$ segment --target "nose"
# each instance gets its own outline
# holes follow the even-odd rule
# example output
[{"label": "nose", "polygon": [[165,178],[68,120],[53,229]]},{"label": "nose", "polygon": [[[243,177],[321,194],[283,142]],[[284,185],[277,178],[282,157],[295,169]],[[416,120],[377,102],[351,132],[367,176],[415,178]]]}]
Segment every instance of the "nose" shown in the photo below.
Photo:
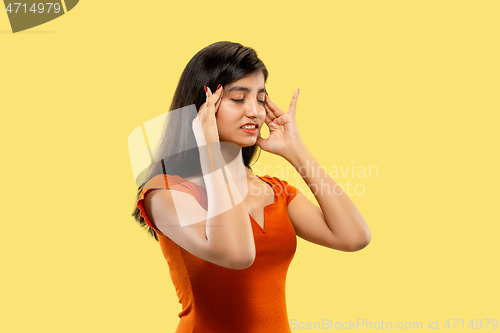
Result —
[{"label": "nose", "polygon": [[259,102],[256,100],[248,104],[248,106],[245,113],[248,118],[257,118],[257,119],[261,117],[263,112],[262,108],[259,106]]}]

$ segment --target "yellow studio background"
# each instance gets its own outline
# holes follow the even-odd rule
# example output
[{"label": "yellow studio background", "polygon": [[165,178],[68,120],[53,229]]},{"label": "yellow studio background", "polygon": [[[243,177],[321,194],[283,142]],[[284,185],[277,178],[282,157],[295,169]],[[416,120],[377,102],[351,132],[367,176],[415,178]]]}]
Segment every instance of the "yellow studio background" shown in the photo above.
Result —
[{"label": "yellow studio background", "polygon": [[[301,136],[315,157],[329,172],[338,168],[338,184],[352,184],[350,197],[366,219],[373,235],[370,245],[357,253],[339,252],[300,240],[287,277],[287,302],[289,319],[305,325],[292,331],[328,331],[336,328],[305,330],[307,322],[321,321],[344,322],[362,320],[387,324],[422,322],[425,331],[430,323],[438,321],[439,330],[453,330],[443,327],[447,319],[460,319],[454,330],[478,330],[467,326],[471,320],[483,319],[482,331],[495,331],[484,319],[499,319],[499,214],[497,209],[500,69],[498,1],[365,1],[201,2],[133,1],[109,2],[83,0],[70,13],[40,26],[13,35],[5,12],[0,13],[0,90],[2,173],[0,332],[174,332],[181,309],[159,246],[131,217],[136,191],[126,141],[133,128],[167,111],[180,74],[195,52],[216,41],[227,40],[255,48],[270,72],[267,87],[271,99],[286,111],[295,89],[301,88],[296,116]],[[281,176],[274,171],[290,166],[283,158],[263,152],[256,168],[289,181],[316,202],[296,171]],[[375,166],[378,173],[359,177],[357,170]]]}]

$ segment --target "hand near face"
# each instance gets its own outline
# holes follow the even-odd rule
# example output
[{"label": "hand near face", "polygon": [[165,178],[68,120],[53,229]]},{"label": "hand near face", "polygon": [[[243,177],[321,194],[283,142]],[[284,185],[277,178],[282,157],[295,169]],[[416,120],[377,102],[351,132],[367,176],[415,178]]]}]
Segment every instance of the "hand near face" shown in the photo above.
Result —
[{"label": "hand near face", "polygon": [[303,143],[299,133],[295,118],[296,114],[297,99],[299,92],[298,88],[293,95],[287,114],[276,106],[270,99],[268,95],[266,95],[265,103],[266,115],[265,122],[269,129],[270,133],[267,139],[262,138],[260,134],[257,138],[257,145],[265,151],[279,155],[286,158],[286,152],[292,150]]}]

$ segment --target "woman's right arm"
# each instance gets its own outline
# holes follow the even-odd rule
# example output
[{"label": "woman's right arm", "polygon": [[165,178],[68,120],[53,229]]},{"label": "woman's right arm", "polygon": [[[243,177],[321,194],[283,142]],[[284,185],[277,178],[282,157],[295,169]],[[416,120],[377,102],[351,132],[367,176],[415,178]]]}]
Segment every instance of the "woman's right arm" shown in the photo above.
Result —
[{"label": "woman's right arm", "polygon": [[[184,249],[197,257],[221,266],[232,269],[244,269],[250,266],[255,258],[255,246],[250,221],[244,203],[240,202],[233,208],[211,218],[207,218],[211,211],[223,205],[223,200],[210,200],[214,195],[225,183],[224,178],[215,176],[210,182],[206,184],[209,204],[208,211],[204,210],[193,196],[181,191],[165,189],[154,190],[147,193],[144,202],[147,215],[160,231]],[[186,225],[181,222],[183,218],[198,222]],[[210,190],[210,187],[218,189],[216,191]]]},{"label": "woman's right arm", "polygon": [[[233,177],[229,169],[225,164],[220,148],[215,120],[215,113],[220,103],[222,88],[213,95],[207,92],[207,102],[201,107],[197,117],[193,123],[194,130],[200,149],[200,160],[206,188],[208,204],[207,211],[203,209],[192,195],[180,191],[165,189],[150,191],[146,196],[144,202],[146,212],[158,229],[177,244],[195,256],[221,266],[232,269],[244,269],[250,266],[254,261],[256,252],[251,223],[244,203],[238,190],[230,189],[244,188],[246,184],[246,177]],[[228,185],[224,177],[223,170],[227,178]],[[213,143],[206,146],[206,142]],[[236,182],[245,182],[237,185]]]}]

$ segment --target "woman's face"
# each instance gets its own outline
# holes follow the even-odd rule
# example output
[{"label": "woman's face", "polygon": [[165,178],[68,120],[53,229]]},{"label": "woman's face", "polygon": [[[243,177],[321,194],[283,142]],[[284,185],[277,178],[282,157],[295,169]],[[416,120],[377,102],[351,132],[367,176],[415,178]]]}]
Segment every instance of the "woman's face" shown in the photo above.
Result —
[{"label": "woman's face", "polygon": [[[239,79],[224,87],[223,98],[216,114],[216,118],[220,142],[231,142],[237,144],[241,147],[245,147],[254,145],[260,132],[266,116],[266,111],[264,106],[266,94],[264,76],[260,70],[258,72],[247,75]],[[248,123],[252,123],[258,126],[255,133],[249,133],[244,131],[241,127]]]}]

